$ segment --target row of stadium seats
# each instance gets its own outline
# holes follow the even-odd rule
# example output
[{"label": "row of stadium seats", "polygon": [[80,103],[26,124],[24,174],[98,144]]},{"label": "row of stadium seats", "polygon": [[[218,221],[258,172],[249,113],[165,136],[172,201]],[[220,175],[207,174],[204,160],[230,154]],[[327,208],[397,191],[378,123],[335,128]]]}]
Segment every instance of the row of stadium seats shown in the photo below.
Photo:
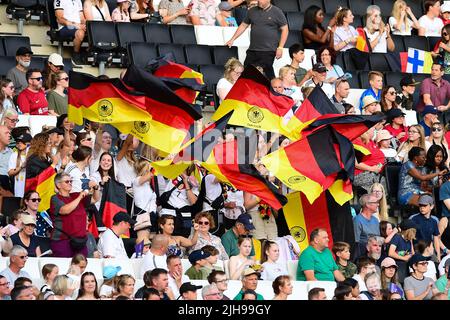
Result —
[{"label": "row of stadium seats", "polygon": [[[8,71],[16,65],[16,60],[14,56],[0,56],[0,77],[5,77]],[[48,59],[48,56],[33,56],[31,60],[30,68],[37,68],[41,70],[43,70]],[[64,58],[63,61],[64,65],[64,69],[67,73],[68,72],[73,69],[72,68],[72,63],[70,58]]]}]

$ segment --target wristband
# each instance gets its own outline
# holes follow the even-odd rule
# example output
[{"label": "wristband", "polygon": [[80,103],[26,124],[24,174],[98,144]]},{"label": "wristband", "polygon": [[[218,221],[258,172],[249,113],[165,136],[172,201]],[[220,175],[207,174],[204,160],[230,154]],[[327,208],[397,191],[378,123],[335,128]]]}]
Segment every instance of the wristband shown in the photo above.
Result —
[{"label": "wristband", "polygon": [[328,30],[332,31],[332,29],[329,25],[327,28]]},{"label": "wristband", "polygon": [[285,49],[283,47],[279,47],[276,49]]}]

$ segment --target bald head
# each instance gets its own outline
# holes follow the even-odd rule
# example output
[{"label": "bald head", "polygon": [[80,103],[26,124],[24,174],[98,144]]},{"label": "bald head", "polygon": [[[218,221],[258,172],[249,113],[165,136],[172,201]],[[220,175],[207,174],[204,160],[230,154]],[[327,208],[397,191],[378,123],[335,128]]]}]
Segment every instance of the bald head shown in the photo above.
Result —
[{"label": "bald head", "polygon": [[160,234],[153,236],[151,247],[152,252],[156,251],[165,252],[169,243],[169,240],[167,236]]}]

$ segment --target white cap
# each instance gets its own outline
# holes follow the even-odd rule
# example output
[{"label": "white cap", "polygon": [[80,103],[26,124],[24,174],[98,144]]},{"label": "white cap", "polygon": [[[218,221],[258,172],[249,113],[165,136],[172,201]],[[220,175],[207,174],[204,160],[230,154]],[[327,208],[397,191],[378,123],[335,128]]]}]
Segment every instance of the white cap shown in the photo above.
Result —
[{"label": "white cap", "polygon": [[450,12],[450,1],[444,1],[442,5],[441,6],[441,13]]},{"label": "white cap", "polygon": [[63,59],[62,56],[56,53],[53,53],[49,56],[48,61],[49,62],[56,66],[62,66],[64,67]]}]

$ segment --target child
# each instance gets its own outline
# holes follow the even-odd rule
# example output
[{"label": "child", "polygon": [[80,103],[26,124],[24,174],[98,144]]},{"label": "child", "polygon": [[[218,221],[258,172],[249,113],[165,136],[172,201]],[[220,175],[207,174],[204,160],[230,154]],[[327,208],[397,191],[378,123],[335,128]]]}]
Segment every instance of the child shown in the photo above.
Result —
[{"label": "child", "polygon": [[204,267],[208,264],[207,259],[209,256],[210,258],[210,253],[208,253],[203,250],[193,250],[189,256],[189,260],[192,265],[185,273],[189,278],[191,280],[206,280],[209,273]]},{"label": "child", "polygon": [[117,22],[130,22],[130,16],[128,11],[130,6],[130,1],[128,0],[117,0],[117,6],[113,11],[111,15],[112,21]]},{"label": "child", "polygon": [[387,162],[397,162],[395,158],[397,154],[397,151],[391,147],[391,139],[393,138],[389,131],[383,129],[378,132],[376,140],[378,146],[385,156]]},{"label": "child", "polygon": [[334,254],[336,257],[336,262],[338,266],[339,269],[346,278],[351,278],[356,272],[357,268],[355,264],[350,261],[349,262],[350,256],[350,246],[348,243],[344,242],[336,242],[333,246],[332,250]]},{"label": "child", "polygon": [[121,267],[119,266],[113,266],[109,265],[103,267],[103,277],[104,281],[101,287],[99,292],[101,299],[111,299],[114,293],[116,286],[117,274],[121,271]]},{"label": "child", "polygon": [[222,267],[216,266],[219,256],[220,253],[218,249],[213,246],[209,245],[205,245],[201,250],[211,255],[205,260],[207,261],[204,267],[201,267],[206,270],[208,275],[214,270],[218,270],[223,271]]}]

